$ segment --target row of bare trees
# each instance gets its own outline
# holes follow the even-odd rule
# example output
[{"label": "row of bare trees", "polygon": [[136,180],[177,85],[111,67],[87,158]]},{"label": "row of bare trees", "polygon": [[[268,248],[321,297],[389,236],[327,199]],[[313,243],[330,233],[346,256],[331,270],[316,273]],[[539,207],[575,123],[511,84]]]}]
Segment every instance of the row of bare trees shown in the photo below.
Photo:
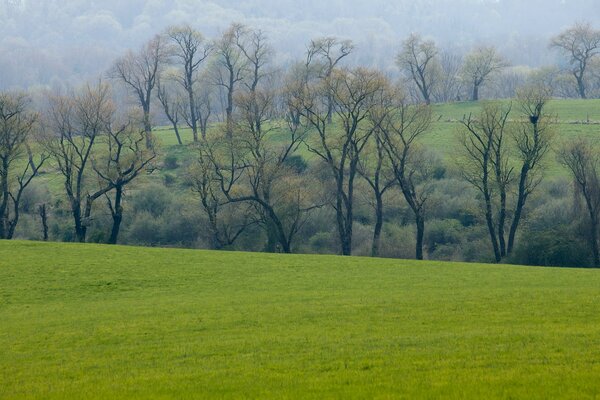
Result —
[{"label": "row of bare trees", "polygon": [[[481,88],[497,77],[501,71],[509,66],[508,61],[500,55],[493,46],[479,46],[462,58],[439,50],[434,41],[425,39],[417,34],[412,34],[402,44],[401,50],[397,57],[397,63],[404,75],[416,90],[416,96],[428,104],[433,101],[444,102],[460,99],[463,91],[468,91],[470,100],[475,101],[479,100]],[[587,97],[590,81],[595,81],[597,71],[594,67],[598,62],[598,54],[600,54],[600,31],[585,23],[578,23],[564,31],[551,40],[550,47],[558,50],[565,59],[566,64],[562,69],[567,76],[572,78],[573,85],[578,96],[584,99]]]},{"label": "row of bare trees", "polygon": [[[365,182],[371,192],[374,222],[371,255],[378,256],[385,217],[384,210],[392,191],[402,197],[393,201],[407,206],[415,225],[415,258],[424,259],[424,238],[439,162],[423,140],[432,127],[431,97],[436,85],[427,75],[439,56],[434,45],[415,36],[410,37],[397,61],[411,74],[424,99],[416,102],[405,80],[394,82],[376,69],[344,67],[344,61],[353,50],[352,44],[332,37],[310,42],[305,59],[282,71],[274,66],[272,51],[263,33],[235,24],[217,41],[207,42],[200,33],[188,27],[170,28],[147,44],[141,51],[129,53],[115,63],[110,76],[130,90],[139,104],[139,113],[117,107],[109,84],[89,85],[78,91],[49,95],[45,111],[34,112],[26,95],[7,92],[0,97],[0,238],[12,238],[18,222],[21,196],[43,167],[61,176],[76,239],[85,242],[100,199],[104,199],[112,220],[107,243],[117,243],[124,212],[126,189],[137,178],[154,169],[159,148],[152,133],[151,106],[157,98],[182,145],[179,129],[185,124],[192,132],[194,161],[187,167],[187,179],[206,217],[213,249],[231,247],[249,228],[258,226],[265,232],[267,251],[293,252],[295,239],[312,214],[324,208],[333,211],[340,255],[352,255],[358,185]],[[545,111],[553,90],[541,83],[522,87],[512,105],[484,104],[478,114],[465,116],[460,123],[460,155],[455,163],[466,181],[476,189],[496,262],[504,260],[513,253],[528,200],[542,180],[543,162],[550,151],[554,130],[554,118]],[[572,172],[586,205],[590,221],[590,241],[597,264],[600,204],[595,151],[583,141],[563,150],[560,157]],[[481,84],[504,63],[494,50],[481,48],[463,63],[463,75],[472,68],[469,80],[475,99]]]},{"label": "row of bare trees", "polygon": [[[183,144],[180,133],[182,124],[191,130],[194,142],[206,137],[211,118],[226,122],[231,136],[233,129],[233,119],[236,92],[254,92],[261,79],[274,75],[278,68],[272,64],[273,50],[263,32],[240,24],[233,24],[216,40],[208,40],[198,31],[187,25],[170,27],[161,34],[156,36],[136,52],[131,51],[116,61],[109,75],[125,85],[137,100],[144,116],[144,125],[149,141],[151,136],[151,109],[154,99],[159,101],[163,113],[170,122],[179,143]],[[428,40],[417,34],[412,34],[403,42],[396,62],[407,81],[407,91],[414,99],[425,103],[454,101],[464,99],[479,100],[482,88],[497,78],[510,64],[493,46],[480,46],[462,57],[440,50],[432,40]],[[573,79],[573,87],[581,98],[586,98],[589,84],[594,78],[600,50],[600,32],[587,24],[577,24],[552,39],[551,46],[565,55],[567,64],[562,74],[551,68],[540,70],[530,78],[554,89],[555,94],[570,92],[568,79]],[[330,36],[313,40],[307,46],[305,61],[295,68],[303,69],[322,79],[329,79],[340,62],[354,51],[354,44]],[[517,76],[511,77],[507,75],[506,90],[520,85]],[[328,123],[333,122],[333,99],[328,98]]]}]

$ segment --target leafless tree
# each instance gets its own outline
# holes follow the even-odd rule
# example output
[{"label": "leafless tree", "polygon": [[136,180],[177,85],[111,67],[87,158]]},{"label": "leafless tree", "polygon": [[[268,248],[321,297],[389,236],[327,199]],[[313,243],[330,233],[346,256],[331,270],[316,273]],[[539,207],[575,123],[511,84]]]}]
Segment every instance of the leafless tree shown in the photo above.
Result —
[{"label": "leafless tree", "polygon": [[36,159],[32,150],[34,131],[38,116],[30,110],[30,100],[25,94],[5,92],[0,94],[0,239],[12,239],[19,220],[21,199],[25,190],[36,176],[47,158],[46,154],[42,154]]},{"label": "leafless tree", "polygon": [[229,203],[226,197],[221,190],[219,169],[215,169],[214,162],[218,152],[214,147],[219,145],[219,141],[212,141],[208,139],[204,139],[198,148],[198,156],[196,162],[188,169],[188,175],[193,192],[197,193],[202,207],[208,219],[210,233],[211,247],[216,250],[232,247],[238,239],[256,220],[253,215],[253,208],[250,204],[238,210],[235,203]]},{"label": "leafless tree", "polygon": [[203,63],[208,57],[212,50],[212,46],[206,43],[201,33],[187,25],[181,26],[174,26],[167,29],[166,34],[169,41],[172,45],[169,52],[171,56],[177,60],[177,65],[181,66],[181,72],[175,76],[176,81],[182,86],[187,94],[187,113],[189,117],[187,121],[192,131],[194,143],[198,141],[199,116],[197,112],[196,96],[195,92],[198,82],[199,71]]},{"label": "leafless tree", "polygon": [[[512,180],[514,168],[509,163],[505,141],[509,115],[512,107],[503,108],[498,105],[486,104],[477,118],[470,115],[462,120],[464,128],[461,139],[465,157],[462,167],[462,173],[466,180],[482,194],[486,222],[494,253],[495,259],[498,263],[506,255],[505,232],[507,197],[508,187]],[[495,212],[496,197],[498,195],[499,211]]]},{"label": "leafless tree", "polygon": [[[379,72],[361,68],[351,70],[335,70],[329,79],[311,86],[306,86],[299,92],[300,98],[296,100],[297,108],[308,124],[316,132],[317,136],[305,141],[309,151],[317,156],[328,166],[335,184],[335,200],[333,206],[336,212],[336,218],[342,255],[351,255],[354,214],[354,191],[361,155],[375,129],[366,120],[376,97],[385,87],[386,82]],[[329,122],[330,98],[333,103],[333,109],[340,121],[341,130],[337,131]]]},{"label": "leafless tree", "polygon": [[433,40],[423,40],[419,34],[412,34],[403,42],[401,51],[397,58],[397,64],[406,75],[414,82],[426,104],[430,105],[436,79],[439,74],[437,70],[439,67],[437,63],[438,50]]},{"label": "leafless tree", "polygon": [[226,132],[229,137],[233,134],[234,124],[234,99],[238,84],[243,81],[248,68],[248,59],[243,53],[238,45],[239,38],[247,28],[240,24],[234,24],[215,42],[214,49],[214,57],[215,57],[213,69],[214,84],[221,88],[225,91],[225,98]]},{"label": "leafless tree", "polygon": [[287,165],[288,159],[295,153],[302,142],[306,130],[290,123],[286,142],[282,143],[273,142],[269,138],[278,131],[277,126],[272,123],[267,126],[267,122],[273,120],[276,91],[268,84],[253,92],[239,93],[236,99],[241,119],[235,128],[236,136],[229,136],[226,131],[224,137],[216,138],[218,145],[213,147],[209,154],[220,189],[228,203],[250,204],[255,207],[260,222],[265,228],[269,240],[267,251],[275,251],[278,244],[284,253],[291,253],[293,240],[305,221],[308,213],[319,206],[314,200],[311,192],[305,190],[307,177],[302,176]]},{"label": "leafless tree", "polygon": [[126,187],[143,172],[151,169],[152,163],[156,156],[154,145],[147,149],[143,144],[147,142],[145,130],[136,128],[134,123],[130,121],[118,124],[112,116],[106,123],[105,130],[106,134],[105,143],[107,148],[106,153],[92,157],[92,166],[97,175],[100,182],[100,187],[110,188],[110,191],[104,192],[113,222],[108,244],[116,244],[117,242],[123,216],[123,199]]},{"label": "leafless tree", "polygon": [[415,253],[417,259],[423,260],[423,242],[425,227],[425,220],[426,206],[431,190],[430,183],[434,168],[433,160],[428,159],[424,151],[419,145],[419,138],[429,130],[431,122],[431,111],[428,105],[411,105],[400,87],[392,87],[384,99],[384,105],[378,114],[374,114],[373,124],[381,131],[383,147],[391,164],[393,173],[406,201],[414,215],[416,227],[416,246]]},{"label": "leafless tree", "polygon": [[498,53],[495,47],[478,47],[466,56],[461,73],[463,80],[472,88],[471,100],[475,101],[479,100],[479,89],[496,73],[509,65]]},{"label": "leafless tree", "polygon": [[[340,62],[353,52],[354,46],[352,42],[348,40],[343,40],[333,37],[323,37],[317,39],[311,40],[307,50],[307,56],[306,65],[309,70],[314,70],[318,78],[325,80],[329,80],[332,74]],[[334,101],[331,95],[328,98],[328,123],[332,123]]]},{"label": "leafless tree", "polygon": [[138,100],[143,112],[143,116],[144,128],[148,142],[145,144],[149,147],[152,143],[152,132],[151,111],[152,95],[154,90],[162,68],[168,59],[163,37],[158,35],[143,46],[139,52],[135,52],[130,51],[124,56],[117,60],[111,70],[111,76],[117,80],[122,82],[134,93]]},{"label": "leafless tree", "polygon": [[600,223],[600,159],[597,147],[588,140],[581,138],[565,146],[559,153],[561,159],[563,163],[570,171],[575,179],[575,183],[585,202],[587,212],[589,220],[589,229],[588,240],[592,250],[594,266],[600,268],[600,252],[598,240],[598,231]]},{"label": "leafless tree", "polygon": [[[550,89],[543,87],[524,87],[519,93],[518,101],[522,118],[509,127],[510,107],[503,108],[499,105],[487,104],[478,117],[468,116],[462,122],[464,128],[462,142],[465,158],[461,167],[464,176],[483,196],[484,213],[496,261],[500,261],[513,251],[516,236],[526,202],[541,180],[541,162],[549,150],[552,138],[552,120],[543,110],[549,98]],[[515,147],[515,159],[510,158],[509,129],[512,133]],[[517,185],[515,200],[508,199],[515,181]],[[510,224],[507,241],[506,233],[507,224]],[[514,210],[508,207],[514,202]]]},{"label": "leafless tree", "polygon": [[374,134],[369,147],[360,160],[358,170],[359,174],[364,178],[372,190],[374,199],[375,221],[371,251],[371,256],[375,257],[379,256],[379,252],[384,219],[384,196],[396,183],[396,178],[393,172],[384,147],[384,137],[380,130],[376,130]]},{"label": "leafless tree", "polygon": [[162,106],[164,114],[171,123],[179,146],[183,144],[179,129],[179,122],[181,118],[181,115],[185,113],[186,103],[182,94],[174,86],[169,80],[161,77],[161,78],[157,80],[156,94]]},{"label": "leafless tree", "polygon": [[92,154],[97,145],[98,139],[102,133],[114,110],[110,97],[109,87],[101,83],[96,86],[86,86],[81,93],[70,95],[55,95],[50,98],[50,103],[48,119],[49,128],[47,144],[49,152],[64,179],[64,187],[70,205],[73,218],[76,239],[80,242],[85,242],[87,229],[91,221],[92,206],[94,201],[112,189],[112,185],[108,185],[94,189],[86,183],[90,168]]},{"label": "leafless tree", "polygon": [[576,80],[578,93],[582,99],[586,99],[586,72],[591,60],[600,53],[600,30],[596,30],[588,23],[577,23],[572,27],[567,29],[557,36],[552,39],[550,46],[558,49],[569,58],[569,62],[571,66],[570,72]]},{"label": "leafless tree", "polygon": [[542,161],[550,149],[554,133],[553,127],[554,123],[553,119],[546,113],[545,108],[551,97],[552,89],[546,86],[538,85],[530,85],[522,88],[516,93],[522,118],[516,125],[513,136],[516,146],[516,153],[520,168],[518,179],[517,197],[508,239],[507,254],[511,254],[514,247],[515,238],[526,202],[530,195],[539,184],[542,178]]},{"label": "leafless tree", "polygon": [[462,65],[462,58],[458,55],[444,51],[442,51],[439,56],[439,68],[437,68],[437,83],[434,87],[434,98],[439,102],[448,102],[457,101],[461,100],[462,84],[460,76]]}]

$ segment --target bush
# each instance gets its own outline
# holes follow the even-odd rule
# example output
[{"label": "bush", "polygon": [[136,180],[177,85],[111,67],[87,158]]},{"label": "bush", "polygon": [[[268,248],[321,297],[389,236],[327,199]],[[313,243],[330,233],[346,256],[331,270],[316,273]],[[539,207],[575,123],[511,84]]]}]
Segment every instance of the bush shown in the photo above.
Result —
[{"label": "bush", "polygon": [[528,232],[523,236],[510,261],[517,264],[547,266],[578,267],[586,267],[591,266],[590,250],[586,243],[574,233],[571,227],[567,226],[562,226],[556,228],[540,232]]},{"label": "bush", "polygon": [[168,154],[164,159],[164,169],[169,170],[177,169],[179,167],[178,160],[177,156],[173,154]]}]

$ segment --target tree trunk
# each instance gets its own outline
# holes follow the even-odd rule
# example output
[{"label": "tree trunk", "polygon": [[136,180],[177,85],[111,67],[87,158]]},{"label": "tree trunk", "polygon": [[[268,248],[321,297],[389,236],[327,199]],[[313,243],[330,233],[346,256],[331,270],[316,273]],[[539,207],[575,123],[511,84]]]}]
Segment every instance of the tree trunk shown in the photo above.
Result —
[{"label": "tree trunk", "polygon": [[[197,119],[195,100],[192,86],[189,86],[187,92],[188,92],[190,111],[191,127],[193,135],[193,140],[195,143],[198,142],[198,132]],[[190,85],[190,83],[187,84]]]},{"label": "tree trunk", "polygon": [[381,233],[383,225],[383,199],[381,193],[378,193],[378,190],[375,191],[376,203],[376,221],[374,229],[372,245],[371,254],[372,257],[378,257],[379,255],[380,242],[381,238]]},{"label": "tree trunk", "polygon": [[49,236],[48,234],[47,209],[46,204],[39,205],[38,212],[41,219],[42,227],[43,241],[48,241]]},{"label": "tree trunk", "polygon": [[474,83],[473,88],[471,100],[474,101],[478,101],[479,99],[479,85],[475,84]]},{"label": "tree trunk", "polygon": [[86,232],[87,228],[82,222],[81,207],[79,201],[73,200],[71,202],[72,212],[74,220],[75,226],[75,236],[77,241],[81,243],[85,243],[86,239]]},{"label": "tree trunk", "polygon": [[583,75],[579,76],[580,75],[575,75],[576,81],[577,79],[578,91],[579,96],[580,94],[581,99],[586,99],[586,92],[585,83],[583,77]]},{"label": "tree trunk", "polygon": [[108,244],[117,244],[123,213],[122,205],[123,186],[116,186],[115,191],[115,198],[112,215],[113,221],[110,238],[109,239]]},{"label": "tree trunk", "polygon": [[500,255],[501,258],[505,257],[507,253],[506,249],[505,232],[506,210],[506,203],[507,199],[506,190],[503,186],[500,190],[500,207],[498,221],[498,236]]},{"label": "tree trunk", "polygon": [[508,246],[507,251],[507,255],[511,254],[513,249],[516,235],[522,214],[523,209],[527,198],[526,187],[526,182],[529,169],[527,165],[524,165],[522,168],[520,178],[518,192],[518,196],[514,214],[509,233]]},{"label": "tree trunk", "polygon": [[416,237],[416,260],[424,260],[423,253],[423,243],[424,239],[425,221],[423,216],[419,212],[416,216],[416,230],[417,228]]},{"label": "tree trunk", "polygon": [[486,221],[492,244],[496,262],[501,262],[501,256],[494,226],[493,219],[493,215],[490,195],[486,192],[484,194],[486,209],[485,215]]},{"label": "tree trunk", "polygon": [[0,184],[2,192],[2,201],[0,204],[0,239],[7,239],[8,223],[8,202],[9,198],[8,181],[8,161],[3,159],[3,164],[2,173],[0,177]]},{"label": "tree trunk", "polygon": [[144,130],[146,138],[145,137],[146,143],[146,148],[148,149],[152,149],[153,147],[152,136],[152,129],[150,115],[150,105],[148,104],[144,105],[143,109],[144,117],[143,115],[143,120]]}]

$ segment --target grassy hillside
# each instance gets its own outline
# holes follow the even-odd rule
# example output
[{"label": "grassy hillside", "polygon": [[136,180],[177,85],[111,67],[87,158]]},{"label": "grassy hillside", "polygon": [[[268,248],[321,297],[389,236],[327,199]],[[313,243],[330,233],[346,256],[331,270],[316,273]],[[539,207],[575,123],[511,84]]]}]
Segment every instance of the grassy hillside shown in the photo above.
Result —
[{"label": "grassy hillside", "polygon": [[0,399],[42,398],[47,399],[72,398],[411,398],[594,398],[600,396],[600,271],[590,270],[434,263],[321,256],[290,256],[22,242],[0,242]]},{"label": "grassy hillside", "polygon": [[[558,121],[555,148],[559,148],[564,142],[576,137],[600,137],[600,99],[582,100],[566,99],[568,100],[554,100],[549,103],[547,110],[549,114],[556,116]],[[430,132],[423,136],[423,142],[440,155],[447,162],[451,163],[455,156],[458,146],[458,130],[461,126],[458,122],[465,116],[471,113],[476,115],[485,101],[479,102],[462,102],[433,105],[433,123]],[[155,131],[161,142],[169,153],[185,158],[186,151],[177,148],[175,135],[171,129],[166,126]],[[547,156],[545,163],[546,177],[568,176],[567,171],[556,159],[556,155],[552,153]],[[192,143],[191,129],[182,129],[181,133],[184,143]],[[513,101],[513,114],[515,118],[519,112],[518,104]],[[308,158],[313,156],[302,148],[301,153]],[[508,106],[509,100],[497,101]]]}]

